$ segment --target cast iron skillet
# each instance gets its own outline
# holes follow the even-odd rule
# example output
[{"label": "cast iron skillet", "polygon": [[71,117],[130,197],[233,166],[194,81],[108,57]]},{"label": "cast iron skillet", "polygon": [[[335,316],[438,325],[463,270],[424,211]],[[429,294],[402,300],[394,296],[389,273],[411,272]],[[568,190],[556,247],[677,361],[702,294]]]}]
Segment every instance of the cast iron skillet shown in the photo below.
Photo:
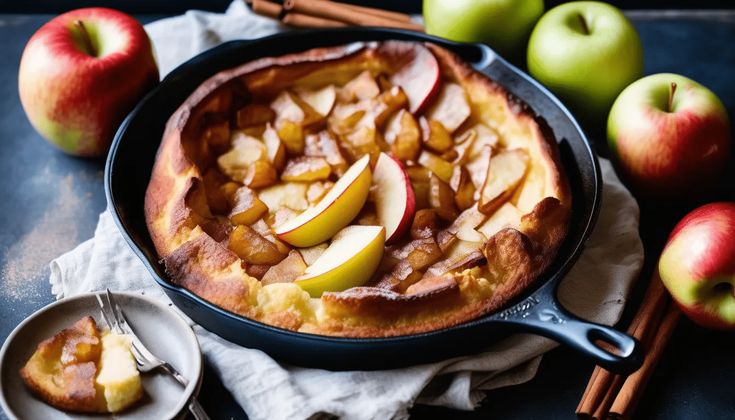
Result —
[{"label": "cast iron skillet", "polygon": [[[316,30],[285,33],[250,41],[229,42],[201,54],[175,69],[127,117],[116,134],[106,163],[105,188],[109,208],[125,239],[172,301],[187,315],[209,330],[237,344],[263,350],[278,360],[291,364],[337,370],[356,369],[382,369],[429,362],[478,351],[512,333],[526,332],[540,334],[572,347],[607,369],[619,372],[631,372],[641,364],[640,344],[633,338],[611,328],[578,319],[562,307],[556,297],[557,286],[576,260],[597,218],[601,196],[601,177],[598,162],[584,134],[567,109],[545,88],[498,56],[489,47],[479,44],[459,44],[413,32],[370,28],[343,30]],[[455,327],[419,334],[388,338],[358,339],[330,337],[299,333],[271,326],[231,313],[208,302],[169,281],[146,228],[143,208],[145,192],[167,119],[203,81],[215,73],[264,56],[277,56],[317,47],[338,45],[352,42],[390,39],[433,42],[455,52],[478,70],[494,79],[527,104],[545,119],[559,143],[563,162],[573,190],[573,207],[568,236],[560,248],[557,259],[526,294],[503,310]],[[612,345],[618,350],[614,354],[600,347],[600,340]]]}]

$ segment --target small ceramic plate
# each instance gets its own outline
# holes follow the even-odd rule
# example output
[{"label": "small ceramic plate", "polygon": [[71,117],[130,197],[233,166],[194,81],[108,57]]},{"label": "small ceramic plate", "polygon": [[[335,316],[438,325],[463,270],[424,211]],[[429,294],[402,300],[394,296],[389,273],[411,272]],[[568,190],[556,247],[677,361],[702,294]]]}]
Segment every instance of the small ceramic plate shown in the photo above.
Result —
[{"label": "small ceramic plate", "polygon": [[[126,316],[137,335],[153,354],[167,361],[191,381],[185,390],[172,377],[156,371],[141,374],[144,395],[141,401],[114,417],[128,419],[168,419],[176,417],[183,413],[190,398],[198,388],[202,373],[202,357],[195,334],[181,317],[164,305],[138,294],[114,292],[116,299],[125,312]],[[39,343],[71,325],[84,316],[89,315],[94,317],[100,327],[105,325],[94,292],[57,301],[37,311],[17,326],[8,337],[0,351],[0,402],[8,417],[23,419],[39,419],[62,418],[87,420],[106,417],[101,416],[79,415],[59,410],[37,398],[26,388],[19,375],[19,370],[33,353]]]}]

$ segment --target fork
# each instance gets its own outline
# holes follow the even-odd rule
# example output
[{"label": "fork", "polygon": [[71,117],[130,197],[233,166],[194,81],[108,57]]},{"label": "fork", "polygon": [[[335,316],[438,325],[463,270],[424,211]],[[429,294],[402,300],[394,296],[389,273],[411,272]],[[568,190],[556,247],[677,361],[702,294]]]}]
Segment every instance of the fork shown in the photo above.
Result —
[{"label": "fork", "polygon": [[[190,382],[182,375],[170,364],[151,353],[134,332],[127,319],[122,309],[115,300],[113,294],[106,288],[107,306],[103,301],[99,293],[95,295],[98,301],[101,310],[102,316],[109,327],[119,334],[126,334],[132,337],[132,342],[131,351],[141,372],[149,372],[155,369],[161,369],[170,375],[185,388]],[[196,398],[192,396],[188,409],[196,420],[209,420],[208,416]]]}]

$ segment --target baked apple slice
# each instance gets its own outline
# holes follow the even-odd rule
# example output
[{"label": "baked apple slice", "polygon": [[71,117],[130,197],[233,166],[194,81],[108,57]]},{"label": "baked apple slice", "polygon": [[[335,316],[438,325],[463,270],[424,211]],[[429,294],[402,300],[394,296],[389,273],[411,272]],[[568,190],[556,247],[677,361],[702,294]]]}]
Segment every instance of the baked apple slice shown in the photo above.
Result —
[{"label": "baked apple slice", "polygon": [[259,199],[265,203],[267,207],[273,211],[285,207],[297,211],[304,211],[309,205],[306,195],[307,194],[308,184],[295,182],[281,183],[268,188],[263,189],[258,192]]},{"label": "baked apple slice", "polygon": [[429,201],[431,208],[433,208],[438,216],[442,219],[448,222],[452,222],[457,217],[458,211],[455,202],[454,192],[449,185],[440,179],[437,175],[432,173],[430,177],[429,186]]},{"label": "baked apple slice", "polygon": [[369,70],[365,70],[356,77],[345,84],[339,91],[338,96],[337,96],[340,102],[346,103],[375,98],[380,94],[380,88]]},{"label": "baked apple slice", "polygon": [[289,91],[284,91],[273,100],[270,105],[275,113],[277,121],[289,121],[298,124],[303,127],[307,127],[323,120],[324,116],[318,112],[309,104],[299,96]]},{"label": "baked apple slice", "polygon": [[326,291],[340,291],[363,285],[370,279],[377,268],[383,256],[385,237],[385,229],[380,226],[365,226],[355,225],[346,227],[337,233],[329,246],[314,263],[307,267],[304,274],[295,279],[295,283],[307,292],[313,297],[318,298]]},{"label": "baked apple slice", "polygon": [[373,175],[374,195],[375,207],[379,223],[386,229],[386,244],[394,241],[402,235],[411,224],[415,209],[415,199],[413,190],[410,180],[401,163],[385,153],[380,152]]},{"label": "baked apple slice", "polygon": [[284,144],[279,137],[275,129],[268,123],[262,135],[263,143],[265,144],[267,157],[277,171],[282,170],[286,162],[286,149]]},{"label": "baked apple slice", "polygon": [[481,191],[478,207],[480,211],[486,214],[490,214],[511,197],[513,193],[525,175],[528,165],[528,153],[522,149],[513,149],[501,153],[493,157],[490,161],[489,170],[483,187]]},{"label": "baked apple slice", "polygon": [[507,202],[499,207],[493,214],[488,217],[486,221],[476,228],[478,232],[482,233],[486,238],[490,238],[502,229],[509,227],[516,229],[518,229],[521,223],[521,219],[523,215],[521,211],[511,203]]},{"label": "baked apple slice", "polygon": [[318,244],[325,241],[349,224],[360,211],[367,198],[372,179],[369,163],[370,156],[365,155],[352,165],[318,204],[308,209],[296,217],[275,228],[276,235],[285,242],[298,247],[306,247]]},{"label": "baked apple slice", "polygon": [[331,112],[336,100],[336,90],[335,86],[330,84],[320,89],[314,90],[301,89],[296,91],[297,95],[316,112],[325,117]]},{"label": "baked apple slice", "polygon": [[471,179],[470,172],[462,165],[454,167],[454,172],[449,186],[455,191],[455,203],[460,211],[464,210],[473,206],[475,202],[474,197],[476,189]]},{"label": "baked apple slice", "polygon": [[454,167],[451,163],[432,153],[424,150],[419,157],[418,163],[429,169],[444,182],[450,183],[454,171]]},{"label": "baked apple slice", "polygon": [[452,133],[460,127],[471,115],[471,111],[464,89],[459,85],[455,83],[444,83],[435,102],[427,112],[427,117],[431,120],[439,121],[449,133]]},{"label": "baked apple slice", "polygon": [[421,111],[439,91],[441,74],[438,62],[434,56],[424,45],[416,43],[392,42],[383,42],[379,49],[388,56],[394,56],[400,67],[390,78],[390,82],[394,85],[400,86],[408,98],[409,111],[414,114]]}]

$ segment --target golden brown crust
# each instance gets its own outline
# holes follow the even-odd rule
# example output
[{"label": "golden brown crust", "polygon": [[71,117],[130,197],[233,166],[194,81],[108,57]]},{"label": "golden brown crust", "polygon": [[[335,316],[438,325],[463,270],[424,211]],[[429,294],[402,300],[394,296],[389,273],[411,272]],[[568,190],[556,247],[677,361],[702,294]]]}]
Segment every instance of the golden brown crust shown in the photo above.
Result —
[{"label": "golden brown crust", "polygon": [[[462,85],[478,118],[495,130],[506,148],[522,147],[528,149],[532,162],[527,177],[538,177],[541,190],[531,194],[519,188],[512,200],[524,215],[518,229],[506,228],[489,237],[482,251],[488,261],[488,270],[476,268],[445,276],[423,278],[400,293],[375,287],[362,287],[322,295],[321,299],[310,299],[293,284],[275,284],[264,286],[252,276],[257,270],[248,267],[220,241],[227,235],[217,237],[220,226],[205,206],[196,206],[203,193],[201,178],[214,160],[205,142],[199,141],[204,114],[226,112],[234,101],[247,100],[248,95],[263,96],[274,95],[295,82],[306,86],[326,78],[342,84],[366,68],[393,71],[400,61],[383,43],[356,49],[352,46],[317,49],[281,57],[260,59],[220,73],[207,80],[185,101],[168,122],[147,192],[145,211],[149,232],[173,282],[232,312],[287,329],[329,335],[368,337],[404,335],[453,326],[499,309],[524,292],[551,264],[566,233],[572,198],[559,158],[556,143],[544,123],[525,105],[492,80],[477,72],[449,51],[432,44],[426,44],[440,64],[443,78]],[[530,202],[526,197],[536,194],[547,198]],[[286,294],[290,300],[287,305],[282,301]]]},{"label": "golden brown crust", "polygon": [[243,279],[246,275],[242,268],[244,264],[234,253],[202,231],[198,236],[187,242],[163,259],[168,274],[173,282],[183,286],[212,303],[240,314],[246,314],[250,312],[248,299],[249,293],[248,285]]},{"label": "golden brown crust", "polygon": [[63,330],[54,336],[40,343],[32,356],[20,372],[23,381],[39,397],[50,404],[63,410],[94,413],[106,411],[106,407],[95,387],[95,378],[97,374],[97,366],[95,362],[100,357],[101,343],[94,319],[88,316],[79,320],[71,327]]}]

